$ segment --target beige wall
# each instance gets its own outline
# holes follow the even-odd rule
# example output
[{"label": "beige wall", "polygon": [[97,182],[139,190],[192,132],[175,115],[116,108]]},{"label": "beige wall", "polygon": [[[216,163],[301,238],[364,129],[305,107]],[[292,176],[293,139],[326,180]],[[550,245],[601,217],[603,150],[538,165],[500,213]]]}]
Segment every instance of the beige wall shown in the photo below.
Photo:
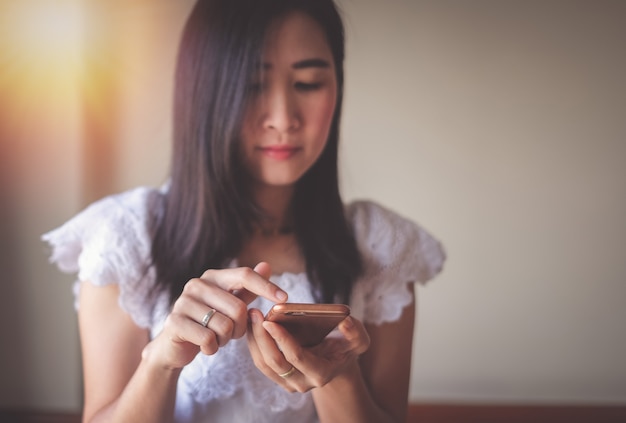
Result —
[{"label": "beige wall", "polygon": [[[413,401],[562,402],[626,402],[626,306],[626,123],[626,51],[626,3],[618,1],[341,0],[347,18],[348,52],[342,155],[342,176],[345,199],[371,197],[423,224],[443,241],[450,257],[443,275],[419,291],[419,311],[411,394]],[[3,294],[0,298],[1,323],[0,404],[76,409],[81,405],[78,343],[70,292],[71,277],[61,275],[48,265],[37,235],[63,221],[86,203],[80,184],[80,116],[75,108],[53,120],[54,91],[36,101],[29,98],[18,111],[33,113],[25,126],[16,124],[14,101],[0,100],[2,243]],[[168,2],[161,0],[120,6],[118,31],[133,33],[117,54],[121,68],[115,176],[109,180],[110,190],[122,190],[138,184],[159,184],[167,168],[172,63],[176,37],[191,1]],[[3,67],[0,86],[10,86],[11,76]],[[138,39],[154,39],[154,43],[141,44]]]},{"label": "beige wall", "polygon": [[443,240],[450,254],[443,276],[419,292],[419,321],[411,395],[414,400],[521,401],[626,401],[626,223],[626,48],[626,3],[617,1],[380,1],[345,0],[349,18],[348,86],[344,132],[344,173],[348,197],[374,197],[423,223]]}]

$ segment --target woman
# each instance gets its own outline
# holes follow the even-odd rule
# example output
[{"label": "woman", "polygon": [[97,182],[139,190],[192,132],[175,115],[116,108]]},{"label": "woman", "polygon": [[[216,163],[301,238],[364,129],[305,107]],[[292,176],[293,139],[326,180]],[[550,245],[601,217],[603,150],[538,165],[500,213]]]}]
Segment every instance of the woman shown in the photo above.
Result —
[{"label": "woman", "polygon": [[[337,152],[343,81],[343,25],[332,0],[200,0],[194,7],[183,32],[177,65],[174,123],[174,146],[170,179],[162,189],[140,188],[101,200],[43,238],[54,246],[53,258],[64,271],[78,271],[78,306],[85,388],[84,422],[248,422],[404,422],[406,413],[414,316],[413,281],[429,281],[441,268],[445,256],[438,242],[417,225],[369,201],[343,205],[338,189]],[[349,302],[353,314],[340,323],[337,332],[315,347],[301,347],[283,327],[262,318],[274,303],[291,302]]]}]

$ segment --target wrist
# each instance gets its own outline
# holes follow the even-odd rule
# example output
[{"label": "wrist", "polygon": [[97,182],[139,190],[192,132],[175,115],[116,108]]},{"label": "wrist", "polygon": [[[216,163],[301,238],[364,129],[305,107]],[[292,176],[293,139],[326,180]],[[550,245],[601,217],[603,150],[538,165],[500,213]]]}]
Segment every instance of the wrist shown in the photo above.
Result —
[{"label": "wrist", "polygon": [[142,351],[141,358],[141,363],[146,367],[151,370],[155,372],[170,374],[176,377],[179,375],[183,368],[174,366],[161,359],[161,358],[157,351],[158,347],[154,340],[146,345]]},{"label": "wrist", "polygon": [[357,357],[346,364],[339,373],[325,385],[315,389],[315,390],[328,391],[335,391],[350,390],[363,384],[363,379],[360,366]]},{"label": "wrist", "polygon": [[356,359],[345,367],[342,372],[325,385],[311,391],[315,402],[320,422],[350,421],[367,422],[376,422],[387,421],[374,401],[364,379],[358,360]]}]

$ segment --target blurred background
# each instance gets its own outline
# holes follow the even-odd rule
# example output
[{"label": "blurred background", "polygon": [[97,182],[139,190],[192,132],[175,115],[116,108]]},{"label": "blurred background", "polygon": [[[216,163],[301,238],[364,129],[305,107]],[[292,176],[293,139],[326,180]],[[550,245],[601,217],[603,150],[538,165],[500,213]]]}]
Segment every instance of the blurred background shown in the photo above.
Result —
[{"label": "blurred background", "polygon": [[[420,223],[445,244],[449,258],[443,273],[418,291],[418,312],[410,397],[413,403],[626,404],[626,48],[626,1],[612,0],[342,0],[347,36],[346,88],[341,153],[342,188],[345,199],[371,198]],[[172,80],[178,38],[192,0],[0,0],[0,371],[0,407],[79,411],[82,403],[79,346],[71,286],[75,276],[62,274],[48,263],[48,252],[39,235],[57,226],[97,198],[140,185],[160,185],[168,174]]]}]

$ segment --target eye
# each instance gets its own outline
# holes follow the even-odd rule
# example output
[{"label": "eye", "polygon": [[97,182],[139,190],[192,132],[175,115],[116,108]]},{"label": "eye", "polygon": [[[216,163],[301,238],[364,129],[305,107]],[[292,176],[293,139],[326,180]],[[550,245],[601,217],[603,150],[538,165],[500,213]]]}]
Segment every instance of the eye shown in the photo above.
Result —
[{"label": "eye", "polygon": [[321,88],[323,84],[321,83],[314,83],[296,82],[294,86],[297,90],[306,92],[307,91],[313,91],[317,90]]}]

